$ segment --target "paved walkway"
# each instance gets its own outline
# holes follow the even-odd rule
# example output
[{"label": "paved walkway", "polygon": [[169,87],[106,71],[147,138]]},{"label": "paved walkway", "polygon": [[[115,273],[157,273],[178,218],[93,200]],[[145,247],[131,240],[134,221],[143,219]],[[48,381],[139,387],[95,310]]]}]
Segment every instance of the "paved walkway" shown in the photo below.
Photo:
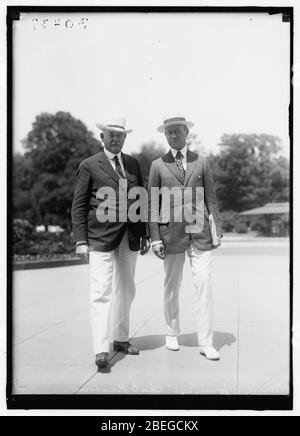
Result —
[{"label": "paved walkway", "polygon": [[14,272],[14,371],[13,390],[15,394],[139,394],[288,394],[289,376],[289,264],[287,239],[273,241],[241,242],[228,242],[214,252],[213,274],[215,331],[214,342],[221,355],[220,362],[209,362],[198,353],[194,309],[194,295],[190,267],[186,261],[183,287],[181,291],[181,314],[182,334],[179,339],[182,349],[178,352],[167,351],[164,346],[164,325],[162,305],[163,264],[150,253],[145,257],[139,257],[136,276],[137,294],[131,313],[131,327],[132,343],[141,350],[140,356],[127,356],[111,353],[112,371],[108,374],[97,373],[92,349],[88,299],[88,265]]}]

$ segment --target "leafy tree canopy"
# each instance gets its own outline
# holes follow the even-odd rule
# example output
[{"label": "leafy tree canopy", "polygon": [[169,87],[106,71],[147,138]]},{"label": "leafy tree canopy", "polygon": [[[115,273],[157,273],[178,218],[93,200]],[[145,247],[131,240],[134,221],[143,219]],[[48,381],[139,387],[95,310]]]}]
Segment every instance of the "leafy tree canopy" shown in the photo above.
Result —
[{"label": "leafy tree canopy", "polygon": [[13,173],[14,181],[14,206],[15,216],[19,218],[28,218],[33,224],[58,224],[70,228],[70,211],[74,189],[75,176],[79,162],[85,158],[99,151],[102,147],[100,143],[80,120],[74,118],[69,112],[57,112],[56,114],[42,113],[36,117],[31,130],[23,142],[25,150],[24,156],[19,155],[15,156]]},{"label": "leafy tree canopy", "polygon": [[275,136],[264,134],[260,135],[252,134],[223,135],[221,142],[222,149],[220,153],[216,155],[210,155],[210,161],[212,165],[219,200],[223,210],[241,211],[257,207],[270,202],[288,201],[288,168],[289,164],[287,159],[279,155],[282,148],[281,142],[279,138]]}]

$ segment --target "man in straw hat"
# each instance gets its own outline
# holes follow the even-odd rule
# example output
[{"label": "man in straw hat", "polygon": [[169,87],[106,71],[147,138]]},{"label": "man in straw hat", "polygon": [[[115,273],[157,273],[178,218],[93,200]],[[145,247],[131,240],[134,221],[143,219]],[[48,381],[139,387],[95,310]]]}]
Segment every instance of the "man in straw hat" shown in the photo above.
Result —
[{"label": "man in straw hat", "polygon": [[[138,356],[139,352],[129,341],[129,316],[131,305],[135,295],[135,288],[134,277],[138,250],[143,256],[149,249],[150,244],[146,235],[145,222],[130,222],[126,216],[125,221],[120,219],[121,200],[120,187],[125,185],[125,199],[130,203],[127,197],[130,189],[136,187],[143,187],[143,180],[139,164],[137,160],[121,151],[128,133],[132,131],[127,129],[125,119],[120,117],[113,117],[105,124],[96,124],[101,131],[101,137],[104,149],[98,153],[82,161],[79,166],[76,185],[72,207],[72,218],[74,237],[76,244],[76,253],[86,256],[89,251],[90,291],[91,315],[94,351],[96,358],[96,365],[100,371],[109,372],[110,368],[109,360],[110,342],[109,328],[113,277],[115,286],[115,296],[113,316],[114,339],[113,346],[114,351]],[[115,194],[115,219],[103,222],[99,218],[99,208],[103,199],[99,193],[104,188]]]},{"label": "man in straw hat", "polygon": [[[211,264],[211,250],[220,245],[222,234],[222,225],[210,166],[206,158],[188,150],[186,141],[189,131],[193,124],[182,115],[166,117],[157,131],[164,133],[167,139],[170,149],[167,154],[152,163],[149,179],[149,212],[150,220],[149,225],[153,251],[159,259],[163,259],[165,272],[164,311],[167,331],[166,346],[169,350],[175,351],[179,350],[178,336],[180,332],[179,305],[179,293],[182,280],[185,252],[189,255],[196,295],[195,307],[197,320],[197,331],[200,353],[210,360],[219,360],[219,353],[213,346],[212,317]],[[188,190],[195,192],[197,187],[200,197],[197,201],[196,209],[193,195],[190,196],[193,210],[196,210],[196,219],[198,226],[186,218],[186,213],[181,213],[182,220],[174,219],[175,208],[181,212],[186,207],[185,200]],[[162,210],[166,205],[166,198],[151,195],[153,188],[177,189],[180,197],[177,203],[169,197],[170,209],[171,214],[167,215]]]}]

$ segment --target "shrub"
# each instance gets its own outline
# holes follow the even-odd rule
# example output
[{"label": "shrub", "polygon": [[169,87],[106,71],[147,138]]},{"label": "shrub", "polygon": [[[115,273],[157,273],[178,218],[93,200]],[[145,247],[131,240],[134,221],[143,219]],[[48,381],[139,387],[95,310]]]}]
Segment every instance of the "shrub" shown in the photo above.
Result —
[{"label": "shrub", "polygon": [[247,233],[248,229],[248,225],[247,224],[244,220],[240,218],[241,219],[236,220],[235,225],[235,231],[238,233]]},{"label": "shrub", "polygon": [[28,242],[31,238],[34,230],[34,227],[28,222],[30,221],[19,219],[14,219],[12,225],[12,234],[13,252],[14,254],[18,252],[22,253],[26,252],[26,251],[28,247]]},{"label": "shrub", "polygon": [[235,223],[238,218],[238,213],[234,211],[224,211],[221,213],[223,224],[223,230],[226,232],[233,232],[235,229]]},{"label": "shrub", "polygon": [[242,216],[237,212],[230,210],[228,211],[223,211],[221,214],[223,222],[223,231],[228,232],[247,233],[248,229],[248,226],[247,219]]},{"label": "shrub", "polygon": [[22,241],[27,240],[30,238],[33,232],[34,228],[30,223],[28,220],[20,219],[14,219],[12,224],[12,235],[13,243],[17,243]]},{"label": "shrub", "polygon": [[51,257],[57,255],[64,255],[75,254],[74,245],[71,235],[68,233],[63,232],[58,234],[45,232],[36,232],[31,224],[25,220],[13,220],[13,254],[16,256],[25,256],[27,255],[37,257]]},{"label": "shrub", "polygon": [[267,234],[267,232],[268,228],[266,223],[264,217],[258,217],[254,222],[252,226],[252,230],[258,231],[259,233],[263,235]]}]

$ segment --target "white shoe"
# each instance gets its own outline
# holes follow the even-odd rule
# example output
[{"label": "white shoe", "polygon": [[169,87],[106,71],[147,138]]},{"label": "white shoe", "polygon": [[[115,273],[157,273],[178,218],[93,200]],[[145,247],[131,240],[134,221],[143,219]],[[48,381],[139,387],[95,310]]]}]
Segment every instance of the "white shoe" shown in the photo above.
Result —
[{"label": "white shoe", "polygon": [[205,346],[200,348],[200,354],[206,357],[206,359],[216,361],[220,360],[220,356],[217,350],[212,346]]},{"label": "white shoe", "polygon": [[178,351],[180,348],[178,342],[177,336],[166,336],[166,345],[167,349],[171,350],[172,351]]}]

